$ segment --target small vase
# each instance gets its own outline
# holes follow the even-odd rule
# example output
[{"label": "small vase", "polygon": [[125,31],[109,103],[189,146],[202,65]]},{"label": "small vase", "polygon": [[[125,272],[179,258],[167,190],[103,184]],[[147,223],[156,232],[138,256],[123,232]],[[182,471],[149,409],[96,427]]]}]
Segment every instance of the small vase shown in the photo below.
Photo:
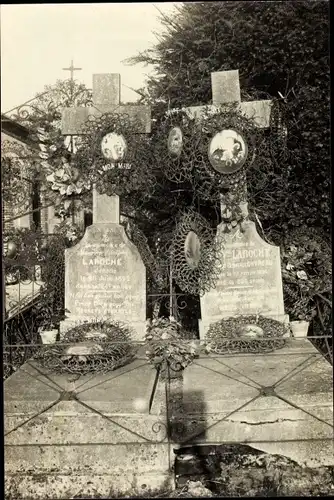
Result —
[{"label": "small vase", "polygon": [[308,321],[293,321],[289,323],[292,331],[293,337],[298,338],[307,338],[309,323]]},{"label": "small vase", "polygon": [[43,344],[52,344],[56,343],[58,332],[57,328],[52,330],[45,330],[40,332],[41,339]]}]

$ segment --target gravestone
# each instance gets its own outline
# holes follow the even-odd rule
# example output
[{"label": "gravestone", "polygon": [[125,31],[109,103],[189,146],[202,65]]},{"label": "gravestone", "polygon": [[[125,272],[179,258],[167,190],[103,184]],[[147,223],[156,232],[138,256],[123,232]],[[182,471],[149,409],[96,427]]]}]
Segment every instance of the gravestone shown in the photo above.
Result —
[{"label": "gravestone", "polygon": [[[65,306],[69,316],[61,326],[62,333],[75,324],[83,321],[104,320],[108,319],[123,322],[133,328],[136,339],[142,340],[146,331],[146,270],[138,250],[128,238],[123,227],[120,223],[119,196],[99,195],[93,188],[93,225],[87,227],[83,239],[74,247],[65,251]],[[93,76],[93,106],[85,108],[76,107],[64,109],[62,119],[62,134],[67,135],[79,135],[83,133],[83,125],[90,115],[99,116],[104,113],[116,112],[120,115],[124,113],[137,119],[138,128],[133,133],[149,133],[151,124],[149,106],[124,106],[120,104],[120,74],[99,74]],[[111,129],[101,141],[101,149],[108,165],[118,160],[118,155],[124,156],[124,149],[116,151],[116,157],[110,156],[109,151],[114,153],[115,135]],[[116,139],[121,138],[126,147],[126,138],[117,135]]]},{"label": "gravestone", "polygon": [[69,313],[69,317],[66,321],[68,325],[85,321],[109,319],[127,323],[132,327],[135,333],[136,339],[141,340],[145,336],[146,314],[146,270],[138,250],[128,238],[123,227],[119,223],[118,198],[105,195],[98,195],[94,192],[93,212],[94,224],[86,228],[85,235],[77,245],[65,251],[65,306]]},{"label": "gravestone", "polygon": [[[284,322],[287,320],[284,310],[280,255],[280,248],[265,242],[258,234],[254,222],[248,221],[243,224],[243,233],[238,228],[225,236],[224,261],[215,288],[207,292],[201,299],[201,320],[199,321],[200,337],[204,337],[211,323],[233,316],[258,314]],[[222,224],[217,229],[217,236],[221,236]]]},{"label": "gravestone", "polygon": [[[199,322],[200,338],[204,337],[211,323],[233,316],[258,314],[282,321],[286,321],[287,317],[284,313],[283,293],[280,262],[280,249],[264,242],[258,234],[254,223],[248,220],[247,187],[243,181],[243,195],[239,203],[244,222],[242,226],[242,232],[239,225],[229,233],[223,233],[224,222],[217,227],[217,238],[223,237],[225,241],[223,258],[224,262],[214,289],[209,290],[200,300],[201,304],[201,318]],[[233,103],[237,105],[243,115],[254,120],[255,127],[264,128],[269,127],[272,102],[268,100],[245,102],[241,102],[239,76],[238,70],[212,73],[212,106],[195,106],[186,108],[188,115],[199,120],[208,109],[213,113],[219,112],[221,106]],[[223,175],[230,174],[237,170],[242,168],[247,156],[247,145],[238,130],[222,130],[212,138],[209,149],[209,160],[214,170],[219,171]],[[235,164],[222,161],[224,150],[219,148],[223,142],[227,143],[232,142],[238,145],[238,155]],[[224,213],[228,208],[223,197],[221,197],[221,211],[224,219]],[[216,160],[214,148],[220,153]],[[245,181],[246,172],[241,173]],[[233,192],[229,198],[233,200]]]}]

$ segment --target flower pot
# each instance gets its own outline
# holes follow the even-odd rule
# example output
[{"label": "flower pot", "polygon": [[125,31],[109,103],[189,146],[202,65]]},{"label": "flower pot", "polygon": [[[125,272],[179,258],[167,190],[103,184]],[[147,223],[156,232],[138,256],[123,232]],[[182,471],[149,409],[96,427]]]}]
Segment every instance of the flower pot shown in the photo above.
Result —
[{"label": "flower pot", "polygon": [[52,344],[56,343],[58,332],[57,328],[52,330],[45,330],[40,332],[41,339],[43,344]]},{"label": "flower pot", "polygon": [[306,338],[308,333],[309,323],[308,321],[293,321],[289,323],[292,331],[293,337],[298,338]]}]

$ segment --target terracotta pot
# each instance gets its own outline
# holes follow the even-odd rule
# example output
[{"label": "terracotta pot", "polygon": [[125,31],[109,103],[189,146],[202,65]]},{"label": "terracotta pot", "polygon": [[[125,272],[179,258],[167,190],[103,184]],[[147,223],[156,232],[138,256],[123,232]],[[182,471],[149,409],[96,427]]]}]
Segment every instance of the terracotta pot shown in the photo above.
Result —
[{"label": "terracotta pot", "polygon": [[289,323],[292,331],[293,337],[298,338],[306,338],[308,333],[309,323],[308,321],[293,321]]},{"label": "terracotta pot", "polygon": [[52,330],[45,330],[40,332],[41,339],[43,344],[52,344],[56,343],[58,332],[57,328]]}]

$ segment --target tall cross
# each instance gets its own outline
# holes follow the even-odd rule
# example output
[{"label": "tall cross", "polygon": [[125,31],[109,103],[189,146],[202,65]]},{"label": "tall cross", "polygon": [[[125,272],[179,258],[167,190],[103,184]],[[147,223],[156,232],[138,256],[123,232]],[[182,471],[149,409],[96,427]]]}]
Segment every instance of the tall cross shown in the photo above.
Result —
[{"label": "tall cross", "polygon": [[[270,120],[272,101],[268,100],[247,101],[242,102],[240,93],[239,70],[230,70],[211,73],[212,96],[212,105],[206,106],[197,106],[187,107],[186,111],[189,117],[200,120],[207,110],[218,111],[221,106],[234,103],[237,104],[240,111],[245,117],[254,119],[254,125],[260,128],[268,128],[270,124]],[[248,217],[248,205],[246,201],[239,204],[244,218]],[[223,197],[221,197],[221,212],[225,212],[226,206],[224,203]],[[247,198],[247,190],[246,183],[244,183],[244,197]]]},{"label": "tall cross", "polygon": [[[120,94],[121,82],[119,74],[93,74],[93,106],[87,107],[71,107],[62,109],[62,123],[61,127],[63,135],[83,135],[83,126],[90,115],[99,116],[105,113],[117,112],[119,114],[127,114],[130,118],[135,118],[136,128],[133,133],[150,133],[151,129],[151,108],[147,105],[122,105],[120,101]],[[93,187],[93,223],[114,223],[119,224],[119,197],[116,195],[112,196],[104,195],[100,195]]]},{"label": "tall cross", "polygon": [[74,67],[73,62],[73,60],[71,60],[71,65],[67,68],[63,68],[63,70],[68,71],[70,71],[71,75],[71,78],[70,78],[73,83],[74,80],[74,71],[78,71],[83,69],[82,68],[78,68]]}]

